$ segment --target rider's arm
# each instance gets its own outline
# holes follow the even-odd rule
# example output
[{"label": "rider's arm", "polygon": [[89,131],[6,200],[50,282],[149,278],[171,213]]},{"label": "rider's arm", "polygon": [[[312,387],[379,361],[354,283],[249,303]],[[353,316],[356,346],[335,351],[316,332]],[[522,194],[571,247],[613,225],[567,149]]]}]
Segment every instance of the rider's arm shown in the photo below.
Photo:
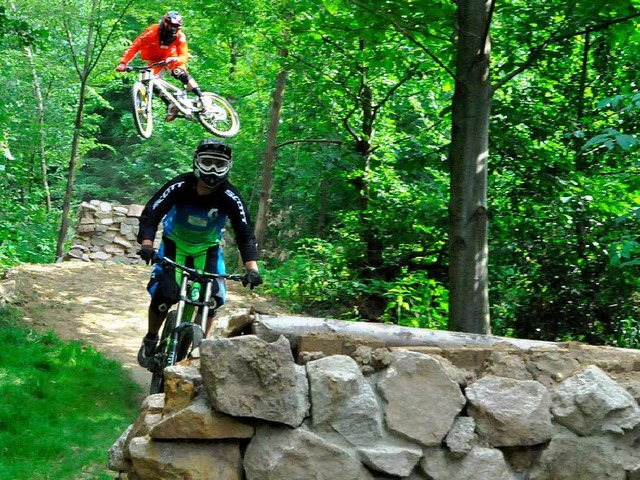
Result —
[{"label": "rider's arm", "polygon": [[157,191],[147,203],[139,219],[139,228],[137,240],[142,246],[145,241],[153,243],[160,222],[169,211],[175,203],[176,199],[187,186],[187,178],[188,174],[182,174],[167,182],[162,188]]},{"label": "rider's arm", "polygon": [[258,264],[255,260],[254,261],[250,261],[245,263],[245,266],[247,270],[254,270],[259,271]]},{"label": "rider's arm", "polygon": [[189,55],[188,44],[185,36],[183,32],[179,32],[177,40],[177,49],[176,47],[177,52],[176,59],[179,65],[186,65],[189,59]]},{"label": "rider's arm", "polygon": [[[258,270],[256,261],[257,259],[257,243],[248,210],[240,194],[232,184],[228,184],[223,187],[225,200],[227,206],[226,211],[235,235],[237,245],[243,261],[248,269],[253,269]],[[252,265],[250,268],[248,264]]]},{"label": "rider's arm", "polygon": [[123,55],[120,63],[127,65],[136,55],[150,40],[154,34],[154,26],[149,27],[133,41],[132,45],[125,51]]}]

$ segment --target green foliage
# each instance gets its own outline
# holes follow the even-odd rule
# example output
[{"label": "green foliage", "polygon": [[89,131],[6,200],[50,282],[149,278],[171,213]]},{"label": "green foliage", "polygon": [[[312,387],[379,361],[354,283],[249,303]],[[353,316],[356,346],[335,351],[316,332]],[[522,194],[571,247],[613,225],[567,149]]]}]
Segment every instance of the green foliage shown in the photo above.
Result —
[{"label": "green foliage", "polygon": [[107,450],[137,415],[137,403],[134,399],[139,389],[116,362],[106,360],[94,350],[76,343],[64,343],[51,334],[37,334],[18,325],[15,312],[3,308],[0,312],[0,341],[3,347],[0,353],[0,394],[3,399],[3,406],[0,410],[0,478],[60,479],[85,478],[106,479],[114,477],[106,471],[105,457]]},{"label": "green foliage", "polygon": [[267,289],[289,305],[295,311],[311,311],[321,306],[325,308],[340,305],[354,295],[354,282],[342,249],[320,239],[307,239],[300,241],[297,250],[288,261],[277,268],[266,271]]},{"label": "green foliage", "polygon": [[438,330],[446,330],[448,314],[448,290],[439,282],[429,277],[427,272],[420,271],[405,272],[393,282],[383,282],[375,287],[378,292],[383,292],[388,301],[382,320],[391,323],[396,323],[402,326],[433,329]]},{"label": "green foliage", "polygon": [[448,293],[441,283],[429,278],[427,272],[421,271],[408,272],[406,268],[399,277],[392,282],[361,279],[348,265],[353,261],[345,256],[346,250],[341,246],[337,246],[318,239],[306,239],[300,243],[293,257],[278,267],[266,271],[267,290],[289,305],[294,311],[310,313],[339,315],[346,319],[356,319],[360,316],[358,300],[373,295],[383,295],[387,301],[380,321],[406,326],[437,329],[445,329],[448,306]]},{"label": "green foliage", "polygon": [[[317,310],[355,318],[365,298],[376,296],[386,300],[382,320],[438,329],[446,324],[449,178],[448,167],[455,50],[455,3],[439,1],[299,0],[288,2],[234,0],[221,4],[197,0],[177,0],[170,5],[183,14],[192,57],[188,68],[201,87],[229,98],[241,116],[241,133],[229,141],[235,151],[232,179],[245,196],[254,218],[262,191],[261,176],[271,96],[277,73],[288,72],[274,173],[268,233],[262,256],[272,289],[301,311]],[[490,298],[494,333],[549,339],[581,339],[596,343],[635,346],[638,285],[639,180],[637,67],[640,56],[637,4],[628,0],[533,1],[516,0],[495,6],[492,28],[491,77],[497,88],[493,94],[489,152]],[[78,76],[72,65],[86,38],[86,2],[39,2],[27,0],[0,11],[5,30],[0,39],[7,52],[1,92],[0,184],[0,264],[51,261],[65,192],[78,93]],[[137,3],[118,20],[124,1],[112,0],[101,4],[101,34],[117,27],[90,79],[72,205],[91,199],[143,204],[156,189],[174,175],[190,169],[192,151],[205,133],[195,121],[163,122],[164,105],[157,103],[155,134],[146,141],[136,136],[131,119],[129,90],[136,77],[112,71],[126,46],[148,25],[157,21],[166,6]],[[35,78],[42,89],[44,105],[42,124],[33,96]],[[72,33],[76,56],[70,53],[63,18]],[[46,212],[45,177],[49,185],[53,211]],[[41,168],[41,138],[44,142],[45,178]],[[27,58],[24,46],[29,44],[33,55]]]}]

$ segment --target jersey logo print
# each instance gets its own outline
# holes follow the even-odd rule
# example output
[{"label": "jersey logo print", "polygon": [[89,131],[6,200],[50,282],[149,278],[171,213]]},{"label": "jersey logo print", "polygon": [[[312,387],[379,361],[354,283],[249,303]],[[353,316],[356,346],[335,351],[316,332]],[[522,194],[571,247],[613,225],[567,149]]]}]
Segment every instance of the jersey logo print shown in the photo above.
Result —
[{"label": "jersey logo print", "polygon": [[225,194],[235,201],[238,207],[239,212],[243,223],[246,224],[248,223],[246,213],[242,203],[241,199],[230,190],[225,190]]},{"label": "jersey logo print", "polygon": [[154,202],[152,206],[152,210],[155,210],[167,197],[171,192],[177,188],[181,187],[181,186],[186,182],[182,181],[171,185],[166,189],[158,199]]}]

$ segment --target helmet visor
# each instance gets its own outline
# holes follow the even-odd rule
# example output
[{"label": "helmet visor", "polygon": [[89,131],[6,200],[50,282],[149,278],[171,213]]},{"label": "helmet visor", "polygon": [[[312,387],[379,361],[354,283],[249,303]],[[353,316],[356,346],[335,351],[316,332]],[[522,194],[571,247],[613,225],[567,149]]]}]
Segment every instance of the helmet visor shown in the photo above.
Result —
[{"label": "helmet visor", "polygon": [[197,154],[195,162],[200,171],[205,174],[224,175],[229,171],[231,165],[231,161],[228,156],[217,152],[208,152],[204,151]]},{"label": "helmet visor", "polygon": [[164,25],[164,27],[168,33],[175,36],[180,29],[182,25],[174,23],[169,20],[165,20]]}]

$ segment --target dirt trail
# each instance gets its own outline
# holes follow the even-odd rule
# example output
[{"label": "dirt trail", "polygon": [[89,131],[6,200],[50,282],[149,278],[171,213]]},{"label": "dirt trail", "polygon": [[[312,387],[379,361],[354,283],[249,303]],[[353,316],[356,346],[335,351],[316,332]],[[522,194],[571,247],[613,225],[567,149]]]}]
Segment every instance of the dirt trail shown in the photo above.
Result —
[{"label": "dirt trail", "polygon": [[[19,302],[16,306],[24,313],[24,321],[39,331],[54,331],[62,340],[78,340],[93,346],[106,357],[121,362],[134,380],[148,391],[151,374],[137,364],[136,357],[142,338],[146,332],[146,322],[149,299],[146,287],[151,267],[144,265],[138,266],[115,264],[74,262],[65,262],[56,264],[36,265],[22,265],[11,270],[7,277],[16,281]],[[234,282],[228,282],[227,306],[231,309],[254,306],[259,310],[273,310],[264,298]],[[218,315],[225,315],[223,307]]]}]

